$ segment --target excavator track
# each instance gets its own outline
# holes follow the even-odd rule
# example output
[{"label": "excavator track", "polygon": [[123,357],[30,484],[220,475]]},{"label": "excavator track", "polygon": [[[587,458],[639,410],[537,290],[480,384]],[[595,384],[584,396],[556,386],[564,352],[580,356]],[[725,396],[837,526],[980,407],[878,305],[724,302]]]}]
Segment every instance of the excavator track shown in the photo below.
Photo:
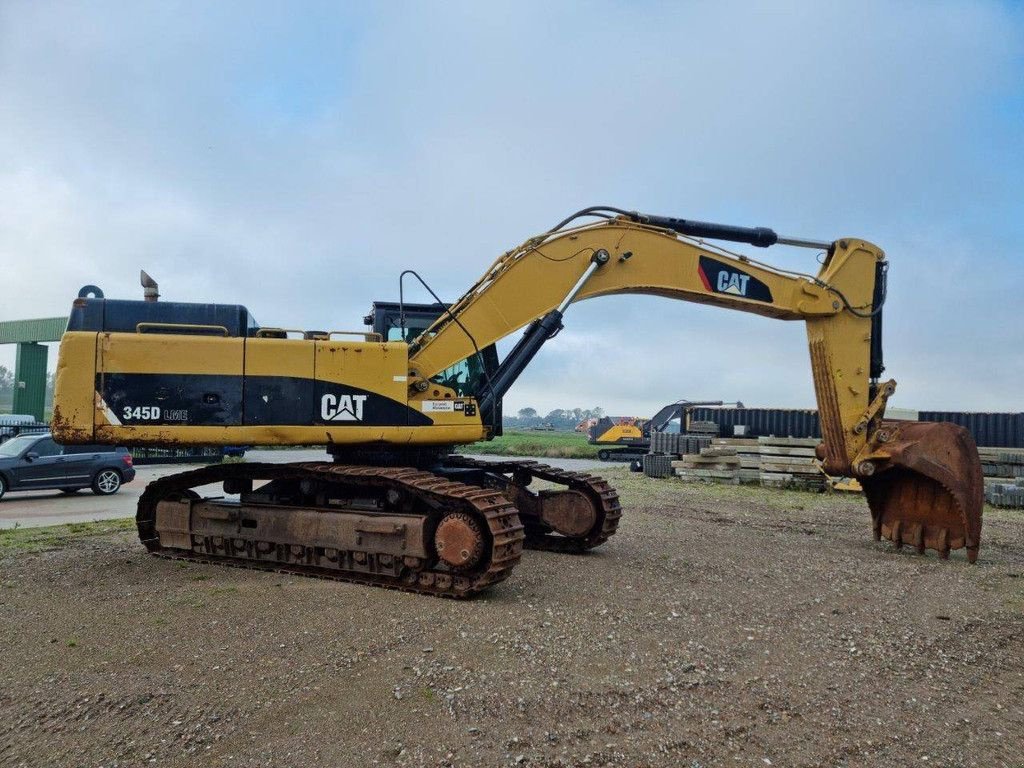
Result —
[{"label": "excavator track", "polygon": [[[618,492],[603,478],[584,473],[565,470],[531,460],[486,461],[459,455],[451,455],[444,458],[444,466],[478,470],[493,478],[498,476],[507,496],[518,508],[525,527],[525,546],[530,549],[570,553],[581,553],[602,545],[616,533],[622,512]],[[578,532],[555,532],[549,520],[545,520],[543,505],[549,499],[548,492],[533,493],[526,488],[535,479],[565,486],[569,491],[584,495],[591,505],[593,519],[587,530]]]},{"label": "excavator track", "polygon": [[[163,557],[332,579],[452,598],[468,598],[506,579],[520,559],[525,534],[515,506],[500,492],[460,483],[420,469],[344,465],[318,463],[217,465],[172,475],[150,483],[140,497],[136,519],[140,540],[152,554]],[[337,493],[355,499],[359,493],[383,504],[384,499],[401,499],[407,508],[397,512],[375,511],[366,505],[356,509],[338,507]],[[208,484],[226,483],[242,489],[240,503],[226,502],[223,497],[203,499],[192,489]],[[317,494],[328,503],[308,504],[308,494]],[[295,493],[304,494],[305,502],[293,506]],[[254,493],[253,486],[269,481]]]}]

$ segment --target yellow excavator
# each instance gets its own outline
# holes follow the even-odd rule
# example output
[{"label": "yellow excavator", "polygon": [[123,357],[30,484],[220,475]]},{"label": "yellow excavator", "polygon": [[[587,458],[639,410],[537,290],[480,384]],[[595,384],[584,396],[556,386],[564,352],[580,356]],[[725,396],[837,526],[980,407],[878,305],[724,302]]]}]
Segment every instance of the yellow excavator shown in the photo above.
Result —
[{"label": "yellow excavator", "polygon": [[[673,421],[678,421],[677,431],[686,433],[689,425],[689,416],[693,408],[704,406],[716,407],[727,405],[724,401],[690,401],[683,399],[665,406],[649,419],[633,417],[603,417],[597,420],[588,428],[588,444],[604,446],[598,450],[598,457],[601,461],[620,460],[633,462],[634,469],[639,472],[639,460],[650,450],[652,432],[659,433],[668,429]],[[743,403],[737,401],[728,404],[742,409]]]},{"label": "yellow excavator", "polygon": [[[454,454],[453,447],[500,435],[502,398],[545,343],[557,334],[571,303],[610,294],[648,294],[724,307],[780,320],[804,320],[823,435],[819,456],[827,473],[859,478],[869,502],[875,538],[941,554],[964,547],[972,563],[980,545],[983,484],[977,449],[968,431],[953,424],[886,422],[884,411],[896,382],[882,380],[881,334],[887,262],[880,248],[854,237],[825,241],[781,237],[769,228],[747,228],[650,215],[603,206],[584,209],[500,256],[454,305],[443,304],[415,271],[401,274],[399,303],[374,303],[365,331],[299,331],[258,325],[244,306],[158,301],[158,285],[143,273],[144,301],[112,300],[88,285],[76,300],[60,346],[52,427],[59,442],[162,446],[325,445],[333,461],[282,464],[251,463],[214,465],[165,477],[148,485],[139,499],[137,522],[141,542],[156,555],[334,578],[451,597],[468,597],[508,577],[525,547],[577,553],[600,545],[616,532],[621,512],[617,494],[603,479],[527,461],[480,461]],[[824,252],[817,276],[778,269],[709,241],[804,247]],[[436,304],[406,304],[404,284],[415,278],[431,293]],[[501,362],[494,343],[523,327],[526,331]],[[213,483],[224,488],[206,496],[199,491]]]}]

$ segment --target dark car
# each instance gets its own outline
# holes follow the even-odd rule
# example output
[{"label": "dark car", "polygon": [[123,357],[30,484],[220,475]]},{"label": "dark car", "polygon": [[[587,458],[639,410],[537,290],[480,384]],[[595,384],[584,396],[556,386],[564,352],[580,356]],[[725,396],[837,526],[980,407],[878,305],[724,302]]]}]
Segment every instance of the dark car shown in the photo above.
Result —
[{"label": "dark car", "polygon": [[89,486],[96,495],[109,495],[117,492],[123,483],[130,482],[135,476],[132,458],[126,448],[94,445],[63,446],[55,442],[49,433],[15,436],[0,445],[0,499],[8,491],[17,491],[58,489],[65,493],[73,493]]}]

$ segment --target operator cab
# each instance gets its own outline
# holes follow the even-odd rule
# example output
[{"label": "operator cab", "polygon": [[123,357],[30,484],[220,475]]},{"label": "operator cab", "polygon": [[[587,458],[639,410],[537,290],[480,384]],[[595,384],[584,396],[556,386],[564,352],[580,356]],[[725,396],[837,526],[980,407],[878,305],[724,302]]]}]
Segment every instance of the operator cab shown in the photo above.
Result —
[{"label": "operator cab", "polygon": [[[450,305],[435,303],[431,304],[387,302],[375,301],[364,319],[367,330],[379,334],[386,341],[404,341],[411,344],[444,313]],[[487,380],[493,376],[498,367],[498,357],[496,348],[493,344],[480,350],[480,356],[472,355],[430,379],[435,383],[451,388],[461,397],[475,397],[481,399],[487,387]],[[490,425],[500,433],[501,413],[500,401]],[[492,419],[490,414],[485,414],[485,421]]]}]

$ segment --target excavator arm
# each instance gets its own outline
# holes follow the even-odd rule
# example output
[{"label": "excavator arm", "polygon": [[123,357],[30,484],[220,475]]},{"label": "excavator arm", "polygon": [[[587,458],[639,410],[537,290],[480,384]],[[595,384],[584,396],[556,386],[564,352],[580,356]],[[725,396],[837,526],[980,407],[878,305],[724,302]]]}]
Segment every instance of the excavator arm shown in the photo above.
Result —
[{"label": "excavator arm", "polygon": [[[884,421],[886,401],[895,391],[895,380],[882,382],[881,319],[887,263],[883,251],[865,240],[845,237],[829,243],[780,238],[773,232],[621,212],[617,217],[572,228],[557,228],[503,254],[454,305],[412,344],[409,358],[412,391],[428,389],[430,377],[523,327],[530,326],[496,372],[482,383],[478,398],[485,417],[549,338],[560,330],[564,313],[572,302],[613,294],[647,294],[718,306],[782,320],[804,320],[823,437],[819,451],[826,473],[859,477],[873,512],[875,535],[948,555],[950,549],[966,547],[973,562],[980,542],[983,485],[976,447],[968,431],[952,425]],[[826,255],[816,276],[780,270],[710,244],[707,239],[738,241],[764,247],[780,242],[823,249]]]}]

